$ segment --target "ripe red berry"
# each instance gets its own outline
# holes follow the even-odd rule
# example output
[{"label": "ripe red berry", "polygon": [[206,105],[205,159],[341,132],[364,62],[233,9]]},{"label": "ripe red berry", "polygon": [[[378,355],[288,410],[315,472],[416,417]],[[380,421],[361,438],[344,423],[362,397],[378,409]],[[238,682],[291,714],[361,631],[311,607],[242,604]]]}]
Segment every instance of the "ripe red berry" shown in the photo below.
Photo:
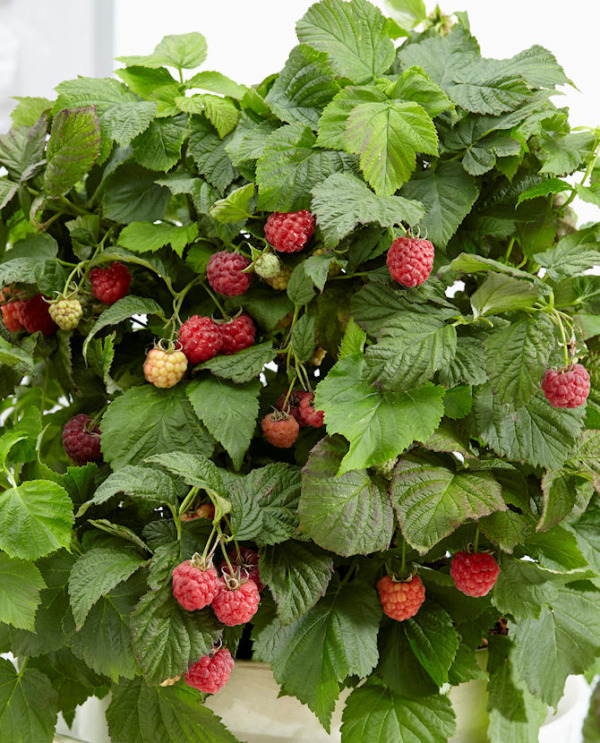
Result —
[{"label": "ripe red berry", "polygon": [[221,589],[212,602],[212,608],[219,621],[228,626],[234,626],[246,623],[253,617],[257,610],[260,602],[260,595],[259,590],[255,582],[249,578],[242,582],[236,578],[225,575],[221,582]]},{"label": "ripe red berry", "polygon": [[228,648],[222,648],[202,657],[189,670],[185,675],[185,680],[188,685],[202,692],[213,694],[219,691],[226,683],[234,666],[234,661]]},{"label": "ripe red berry", "polygon": [[279,448],[290,448],[295,442],[299,433],[299,424],[293,416],[285,413],[280,413],[274,414],[272,413],[265,416],[261,423],[261,427],[264,434],[268,441],[273,445]]},{"label": "ripe red berry", "polygon": [[89,415],[82,413],[70,419],[63,428],[62,439],[64,449],[66,454],[78,465],[83,465],[89,462],[100,460],[102,456],[100,442],[101,444],[101,432],[98,426]]},{"label": "ripe red berry", "polygon": [[[235,550],[229,551],[228,557],[234,570],[238,568],[242,577],[246,576],[255,583],[259,591],[262,591],[263,587],[260,577],[258,565],[259,557],[257,553],[250,549],[241,548],[239,553]],[[222,575],[231,575],[231,570],[224,559],[219,565],[219,569]]]},{"label": "ripe red berry", "polygon": [[179,564],[173,571],[172,576],[173,595],[180,605],[188,611],[200,610],[211,604],[221,587],[218,575],[211,563],[204,565],[199,557],[195,555],[192,559]]},{"label": "ripe red berry", "polygon": [[584,404],[590,392],[590,376],[586,369],[580,364],[575,364],[559,372],[551,369],[547,370],[541,384],[543,391],[551,406],[558,408],[575,408]]},{"label": "ripe red berry", "polygon": [[[23,303],[20,299],[15,301],[8,301],[0,306],[0,310],[2,314],[2,318],[5,326],[9,332],[16,332],[23,329],[19,314],[20,308]],[[4,289],[0,291],[0,300],[8,300],[10,297],[10,289]]]},{"label": "ripe red berry", "polygon": [[[287,404],[285,406],[285,412],[293,416],[298,423],[299,427],[303,428],[309,424],[304,419],[300,411],[300,406],[302,399],[311,393],[301,390],[294,390],[288,398]],[[284,411],[285,395],[281,395],[277,402],[277,406],[278,410]]]},{"label": "ripe red berry", "polygon": [[155,347],[148,352],[143,367],[145,379],[158,388],[170,388],[174,386],[181,380],[187,369],[188,363],[186,356],[181,350],[165,350],[159,347]]},{"label": "ripe red berry", "polygon": [[179,340],[183,352],[189,361],[195,365],[212,358],[218,354],[222,346],[222,335],[217,325],[211,318],[194,315],[183,324],[179,331]]},{"label": "ripe red berry", "polygon": [[265,224],[265,238],[278,252],[292,253],[302,250],[313,234],[315,226],[315,217],[308,211],[304,210],[298,212],[282,213],[276,212],[270,215]]},{"label": "ripe red berry", "polygon": [[246,273],[242,271],[250,265],[250,260],[243,255],[221,251],[212,256],[207,266],[207,278],[212,288],[217,292],[225,296],[231,297],[243,294],[248,290],[252,282],[252,273]]},{"label": "ripe red berry", "polygon": [[416,574],[409,581],[396,581],[387,575],[378,580],[377,587],[380,602],[386,615],[398,621],[403,621],[416,615],[425,599],[425,589],[420,578]]},{"label": "ripe red berry", "polygon": [[57,331],[57,326],[50,315],[49,310],[49,305],[45,297],[41,294],[37,294],[33,298],[21,302],[18,309],[18,318],[22,326],[30,333],[40,331],[43,336],[49,336]]},{"label": "ripe red berry", "polygon": [[230,321],[218,325],[222,338],[222,344],[221,353],[227,355],[234,354],[253,345],[255,339],[256,329],[253,321],[250,316],[244,313]]},{"label": "ripe red berry", "polygon": [[322,426],[324,422],[324,411],[314,409],[314,393],[306,393],[300,401],[300,405],[299,409],[300,415],[305,423],[308,425],[318,428]]},{"label": "ripe red berry", "polygon": [[492,555],[485,553],[478,553],[470,554],[462,551],[455,554],[451,562],[450,574],[457,589],[468,596],[473,597],[480,597],[485,595],[494,587],[500,569]]},{"label": "ripe red berry", "polygon": [[434,255],[434,247],[430,241],[411,237],[401,237],[394,241],[387,254],[387,264],[393,280],[407,287],[413,287],[423,284],[429,276],[433,267]]},{"label": "ripe red berry", "polygon": [[131,279],[131,275],[128,268],[123,264],[119,262],[115,262],[109,268],[95,268],[90,271],[90,280],[94,296],[103,303],[111,305],[128,294]]}]

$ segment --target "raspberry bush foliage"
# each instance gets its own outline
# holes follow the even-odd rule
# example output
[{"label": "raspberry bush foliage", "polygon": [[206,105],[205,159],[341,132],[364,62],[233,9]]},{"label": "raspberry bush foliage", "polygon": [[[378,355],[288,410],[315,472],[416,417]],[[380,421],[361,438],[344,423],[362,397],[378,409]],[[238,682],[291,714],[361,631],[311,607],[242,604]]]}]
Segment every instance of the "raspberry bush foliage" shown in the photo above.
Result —
[{"label": "raspberry bush foliage", "polygon": [[[392,19],[364,0],[321,0],[297,23],[298,42],[281,71],[249,88],[205,67],[206,41],[198,32],[166,37],[150,55],[123,58],[114,78],[69,80],[58,85],[56,99],[19,98],[11,131],[0,137],[0,281],[3,322],[0,326],[0,649],[18,660],[0,659],[0,724],[4,740],[50,742],[59,710],[68,722],[86,697],[111,695],[106,718],[114,743],[235,741],[203,699],[226,683],[234,657],[268,662],[284,693],[299,698],[329,730],[336,701],[343,696],[342,743],[410,741],[442,743],[455,733],[455,717],[447,689],[472,679],[488,679],[490,741],[537,741],[537,728],[560,698],[567,675],[593,672],[600,649],[600,278],[588,270],[600,262],[598,224],[577,225],[571,206],[576,197],[600,206],[599,130],[570,127],[556,87],[571,83],[552,53],[537,45],[503,61],[483,57],[465,14],[426,16],[421,3],[394,0]],[[486,671],[476,659],[485,645],[490,651]]]}]

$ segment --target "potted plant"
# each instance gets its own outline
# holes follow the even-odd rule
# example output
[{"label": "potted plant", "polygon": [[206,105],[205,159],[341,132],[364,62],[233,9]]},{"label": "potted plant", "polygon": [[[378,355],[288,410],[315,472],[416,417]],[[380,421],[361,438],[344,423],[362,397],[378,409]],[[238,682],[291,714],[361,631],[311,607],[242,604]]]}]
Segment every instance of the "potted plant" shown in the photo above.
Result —
[{"label": "potted plant", "polygon": [[[551,101],[557,86],[570,82],[552,54],[538,45],[502,62],[482,57],[465,14],[424,16],[418,3],[396,1],[395,21],[365,0],[321,0],[297,24],[298,42],[282,70],[251,89],[203,68],[207,45],[199,32],[167,37],[148,56],[124,57],[116,79],[76,79],[59,84],[56,100],[22,98],[13,112],[14,128],[0,138],[1,251],[0,648],[17,660],[0,659],[0,717],[3,741],[51,742],[59,711],[68,724],[87,697],[106,697],[108,729],[114,743],[236,740],[213,712],[237,658],[267,663],[283,693],[298,698],[328,732],[340,697],[341,741],[442,743],[456,734],[456,719],[448,689],[477,679],[488,687],[488,737],[493,743],[538,740],[538,728],[561,699],[567,676],[594,672],[600,648],[600,433],[599,278],[587,271],[600,261],[597,224],[577,226],[570,206],[576,196],[599,205],[598,130],[570,129],[566,110]],[[234,728],[245,739],[242,712]]]}]

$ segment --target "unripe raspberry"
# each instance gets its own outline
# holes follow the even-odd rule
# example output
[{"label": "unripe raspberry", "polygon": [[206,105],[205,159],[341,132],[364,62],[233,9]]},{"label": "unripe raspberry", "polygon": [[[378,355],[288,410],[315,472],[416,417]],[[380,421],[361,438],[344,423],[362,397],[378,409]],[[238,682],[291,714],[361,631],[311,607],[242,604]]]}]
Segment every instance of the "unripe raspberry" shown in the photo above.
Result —
[{"label": "unripe raspberry", "polygon": [[280,273],[272,279],[266,279],[267,283],[274,289],[280,291],[286,290],[289,283],[290,278],[292,274],[292,269],[287,266],[282,265]]},{"label": "unripe raspberry", "polygon": [[20,308],[22,304],[22,300],[8,301],[10,297],[10,290],[7,288],[0,290],[0,300],[5,301],[5,303],[1,305],[0,310],[2,314],[2,318],[5,326],[9,332],[17,332],[23,329],[23,326],[20,320]]},{"label": "unripe raspberry", "polygon": [[77,465],[81,465],[101,459],[102,455],[101,448],[101,432],[98,426],[89,415],[82,413],[71,418],[63,428],[62,439],[63,445],[65,452]]},{"label": "unripe raspberry", "polygon": [[226,575],[221,581],[221,589],[212,602],[212,608],[219,621],[228,626],[236,626],[248,622],[256,613],[260,600],[260,594],[256,584],[251,578],[241,582],[237,578]]},{"label": "unripe raspberry", "polygon": [[378,580],[377,587],[380,602],[386,615],[398,621],[404,621],[416,615],[425,599],[425,589],[420,578],[416,574],[409,581],[396,581],[387,575]]},{"label": "unripe raspberry", "polygon": [[[228,557],[234,570],[239,570],[239,574],[243,577],[247,574],[247,577],[255,583],[259,591],[262,591],[263,587],[260,577],[258,565],[259,557],[257,553],[251,549],[241,548],[239,553],[235,550],[228,551]],[[224,559],[219,566],[220,574],[234,577],[229,569],[227,562]]]},{"label": "unripe raspberry", "polygon": [[300,415],[305,423],[316,428],[323,426],[324,420],[324,411],[314,409],[314,393],[306,393],[300,401],[300,405],[299,409]]},{"label": "unripe raspberry", "polygon": [[[293,416],[301,429],[309,425],[301,413],[300,408],[301,403],[304,398],[312,394],[300,389],[292,392],[289,396],[286,405],[285,400],[285,395],[280,396],[277,402],[277,409],[285,412]],[[285,405],[285,411],[284,410],[284,403]]]},{"label": "unripe raspberry", "polygon": [[374,468],[375,472],[382,477],[389,480],[391,479],[397,462],[397,458],[392,458],[380,464],[375,465]]},{"label": "unripe raspberry", "polygon": [[293,416],[282,413],[272,413],[265,416],[261,423],[261,427],[264,434],[268,441],[273,445],[279,448],[290,448],[295,442],[298,437],[299,431],[299,424]]},{"label": "unripe raspberry", "polygon": [[189,362],[195,365],[212,358],[218,354],[222,346],[222,335],[217,325],[211,318],[194,315],[183,324],[179,331],[179,341],[183,351]]},{"label": "unripe raspberry", "polygon": [[566,369],[559,371],[548,369],[541,384],[544,393],[550,404],[556,408],[575,408],[583,405],[586,401],[590,391],[590,377],[586,369],[580,364],[574,364]]},{"label": "unripe raspberry", "polygon": [[40,331],[44,337],[48,336],[56,332],[57,326],[50,315],[48,302],[42,294],[37,294],[33,298],[21,302],[18,311],[18,318],[23,327],[30,333]]},{"label": "unripe raspberry", "polygon": [[292,253],[302,250],[314,232],[315,224],[315,217],[309,212],[304,210],[297,212],[283,213],[275,212],[268,217],[265,226],[265,238],[278,252]]},{"label": "unripe raspberry", "polygon": [[387,254],[387,263],[392,279],[406,287],[413,287],[423,284],[429,276],[433,267],[434,257],[434,247],[431,242],[412,237],[401,237],[394,241]]},{"label": "unripe raspberry", "polygon": [[188,363],[186,356],[181,350],[165,350],[159,347],[155,347],[148,352],[146,359],[143,365],[144,375],[146,380],[158,388],[170,388],[176,385],[183,377],[187,369]]},{"label": "unripe raspberry", "polygon": [[90,280],[94,296],[103,303],[111,305],[128,294],[131,279],[131,275],[127,266],[119,262],[116,262],[107,268],[95,268],[90,271]]},{"label": "unripe raspberry", "polygon": [[207,266],[207,278],[212,288],[217,292],[225,296],[231,297],[243,294],[248,290],[252,282],[252,273],[246,273],[242,271],[250,266],[250,260],[243,255],[221,251],[212,256]]},{"label": "unripe raspberry", "polygon": [[281,270],[281,265],[278,258],[274,254],[266,252],[260,255],[256,260],[254,264],[254,272],[260,277],[264,279],[273,279],[278,276]]},{"label": "unripe raspberry", "polygon": [[212,521],[215,515],[215,509],[214,505],[210,504],[201,504],[192,512],[187,512],[181,515],[180,520],[183,521],[190,521],[202,518],[206,518]]},{"label": "unripe raspberry", "polygon": [[82,306],[78,299],[74,298],[69,299],[62,297],[49,305],[49,314],[60,329],[67,331],[74,330],[78,325],[83,313]]},{"label": "unripe raspberry", "polygon": [[315,350],[313,354],[309,360],[310,363],[316,367],[320,367],[327,353],[326,349],[320,347]]},{"label": "unripe raspberry", "polygon": [[192,666],[185,675],[185,680],[188,686],[192,687],[202,692],[213,694],[219,691],[226,683],[234,666],[234,661],[228,648],[222,648],[204,656]]},{"label": "unripe raspberry", "polygon": [[466,595],[472,597],[480,597],[485,595],[494,587],[500,569],[492,555],[485,553],[477,553],[471,554],[464,552],[457,552],[451,561],[450,574],[457,589]]},{"label": "unripe raspberry", "polygon": [[217,324],[222,336],[222,344],[221,353],[225,355],[230,355],[253,345],[255,339],[256,329],[253,321],[251,317],[245,313],[228,322]]},{"label": "unripe raspberry", "polygon": [[173,595],[180,605],[188,611],[200,610],[211,604],[221,587],[218,575],[211,563],[204,564],[197,554],[191,559],[179,564],[173,571],[172,576]]}]

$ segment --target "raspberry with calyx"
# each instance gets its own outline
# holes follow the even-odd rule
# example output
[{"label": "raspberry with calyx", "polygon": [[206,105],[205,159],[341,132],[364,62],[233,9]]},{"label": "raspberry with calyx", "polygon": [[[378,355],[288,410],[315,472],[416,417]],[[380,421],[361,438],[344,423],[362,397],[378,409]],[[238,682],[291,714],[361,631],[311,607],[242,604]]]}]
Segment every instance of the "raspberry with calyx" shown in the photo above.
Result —
[{"label": "raspberry with calyx", "polygon": [[90,280],[93,294],[97,299],[106,304],[111,305],[128,294],[131,281],[131,275],[129,269],[123,263],[116,262],[107,268],[95,268],[90,271]]},{"label": "raspberry with calyx", "polygon": [[49,312],[49,305],[47,299],[40,293],[29,299],[21,302],[18,311],[18,318],[22,326],[30,333],[34,333],[40,331],[44,337],[48,336],[56,332],[57,326]]},{"label": "raspberry with calyx", "polygon": [[386,615],[398,621],[404,621],[416,615],[425,599],[425,589],[420,578],[416,574],[406,581],[398,581],[385,574],[376,584],[380,602]]},{"label": "raspberry with calyx", "polygon": [[261,427],[264,434],[268,441],[273,445],[279,448],[290,448],[295,442],[298,437],[299,431],[299,425],[295,418],[287,413],[283,412],[277,412],[266,415],[261,422]]},{"label": "raspberry with calyx", "polygon": [[207,266],[207,278],[212,288],[217,292],[228,297],[238,296],[245,293],[249,288],[252,282],[252,273],[244,273],[243,271],[250,266],[250,260],[243,255],[221,251],[211,257]]},{"label": "raspberry with calyx", "polygon": [[494,557],[487,553],[469,553],[462,551],[455,554],[451,562],[450,574],[457,589],[466,595],[472,597],[479,597],[484,596],[494,587],[500,569]]},{"label": "raspberry with calyx", "polygon": [[[259,591],[262,591],[263,585],[260,579],[258,564],[259,558],[258,553],[250,549],[244,548],[240,548],[239,553],[235,550],[228,551],[228,557],[234,570],[239,569],[241,576],[245,575],[255,583]],[[219,569],[222,575],[232,575],[227,563],[224,559],[219,565]]]},{"label": "raspberry with calyx", "polygon": [[160,341],[157,346],[149,351],[143,366],[144,375],[146,380],[158,388],[163,388],[167,389],[176,385],[183,377],[187,369],[188,361],[182,350],[176,350],[172,345],[164,347]]},{"label": "raspberry with calyx", "polygon": [[99,427],[89,415],[82,413],[70,419],[63,428],[62,439],[63,445],[65,452],[77,465],[81,465],[101,459],[102,455],[101,448],[101,432]]},{"label": "raspberry with calyx", "polygon": [[82,307],[80,301],[75,297],[67,298],[61,295],[49,305],[49,314],[59,328],[65,331],[70,331],[75,329],[79,323],[83,313]]},{"label": "raspberry with calyx", "polygon": [[292,253],[302,250],[313,234],[315,226],[315,216],[306,210],[296,212],[284,213],[275,212],[268,217],[265,226],[265,238],[278,252]]},{"label": "raspberry with calyx", "polygon": [[300,410],[300,406],[303,399],[312,394],[300,389],[298,390],[294,390],[289,396],[286,405],[285,402],[285,395],[280,396],[277,402],[277,410],[284,411],[293,416],[301,429],[309,425],[302,415]]},{"label": "raspberry with calyx", "polygon": [[195,554],[191,560],[187,560],[176,566],[172,573],[172,583],[173,595],[180,605],[188,611],[200,610],[211,604],[221,587],[218,575],[211,561],[204,562],[199,555]]},{"label": "raspberry with calyx", "polygon": [[551,369],[547,370],[541,384],[542,389],[551,406],[558,408],[575,408],[584,404],[590,392],[590,376],[585,367],[578,363],[558,371]]},{"label": "raspberry with calyx", "polygon": [[271,279],[265,279],[268,284],[274,289],[279,291],[283,291],[287,289],[288,284],[292,274],[292,270],[290,267],[282,265],[281,269],[279,274]]},{"label": "raspberry with calyx", "polygon": [[185,675],[185,680],[188,686],[192,687],[202,692],[213,694],[219,691],[227,682],[234,666],[234,661],[228,648],[219,648],[221,649],[211,651],[211,653],[200,658],[189,670]]},{"label": "raspberry with calyx", "polygon": [[179,341],[181,345],[181,349],[189,361],[194,365],[210,359],[217,355],[221,349],[223,341],[221,333],[216,323],[209,317],[194,315],[187,320],[181,327],[179,331]]},{"label": "raspberry with calyx", "polygon": [[300,401],[300,405],[299,409],[300,415],[305,423],[316,428],[318,428],[322,426],[324,422],[324,411],[314,409],[314,393],[306,393]]},{"label": "raspberry with calyx", "polygon": [[407,287],[414,287],[423,284],[427,279],[432,271],[434,259],[434,246],[427,240],[411,237],[400,237],[394,241],[388,251],[387,262],[390,274],[393,280]]},{"label": "raspberry with calyx", "polygon": [[252,319],[248,314],[244,313],[230,321],[217,324],[222,336],[222,343],[221,354],[228,355],[234,354],[253,345],[255,340],[256,328]]},{"label": "raspberry with calyx", "polygon": [[220,590],[212,602],[212,608],[219,621],[228,626],[236,626],[248,622],[256,613],[260,600],[259,590],[255,582],[249,578],[245,579],[239,575],[232,576],[228,571],[223,574],[220,584]]}]

